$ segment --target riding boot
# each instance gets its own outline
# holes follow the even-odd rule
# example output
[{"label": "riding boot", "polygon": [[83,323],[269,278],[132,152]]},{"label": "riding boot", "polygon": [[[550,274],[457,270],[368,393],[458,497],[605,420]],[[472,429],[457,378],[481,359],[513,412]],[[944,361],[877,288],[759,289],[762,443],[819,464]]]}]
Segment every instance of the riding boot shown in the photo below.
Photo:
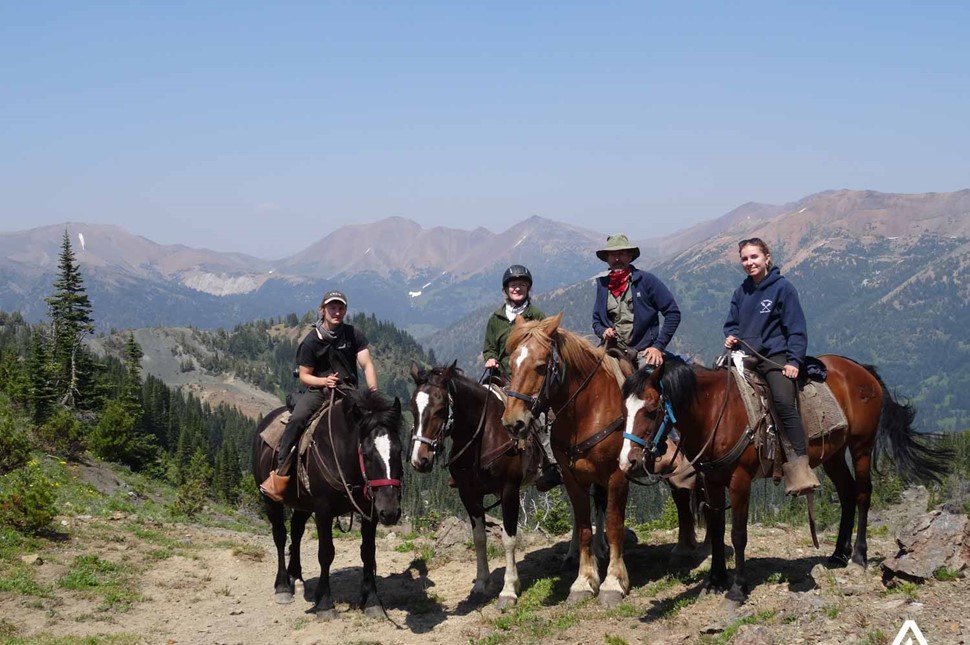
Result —
[{"label": "riding boot", "polygon": [[782,465],[785,481],[785,491],[786,495],[797,496],[804,495],[811,491],[820,487],[820,483],[813,470],[810,466],[809,458],[805,455],[800,455],[793,460],[787,462]]},{"label": "riding boot", "polygon": [[260,492],[270,499],[276,502],[282,502],[290,478],[289,476],[279,475],[275,470],[270,472],[269,476],[260,486]]},{"label": "riding boot", "polygon": [[563,480],[560,468],[555,459],[551,446],[550,430],[546,424],[545,414],[541,414],[538,420],[539,425],[536,430],[542,449],[542,470],[540,474],[534,482],[537,490],[544,493],[561,484]]},{"label": "riding boot", "polygon": [[282,501],[291,476],[283,474],[285,464],[289,470],[288,458],[294,447],[299,433],[292,423],[288,423],[281,438],[280,447],[277,457],[277,469],[272,471],[260,486],[260,492],[272,500],[278,502]]}]

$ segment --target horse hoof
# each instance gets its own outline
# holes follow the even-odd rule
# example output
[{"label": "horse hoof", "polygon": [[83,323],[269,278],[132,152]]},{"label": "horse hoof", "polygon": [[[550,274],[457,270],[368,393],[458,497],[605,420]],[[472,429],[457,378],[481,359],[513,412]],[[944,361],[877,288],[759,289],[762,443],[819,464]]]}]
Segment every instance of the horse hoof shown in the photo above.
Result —
[{"label": "horse hoof", "polygon": [[363,609],[363,613],[368,617],[373,618],[378,618],[382,619],[387,617],[386,613],[383,608],[379,605],[372,605]]},{"label": "horse hoof", "polygon": [[315,611],[315,617],[320,621],[332,621],[338,617],[338,611],[334,608],[330,609]]},{"label": "horse hoof", "polygon": [[585,601],[593,596],[592,592],[588,591],[572,591],[569,595],[566,601],[566,605],[575,605],[581,603]]},{"label": "horse hoof", "polygon": [[496,607],[499,611],[503,611],[503,612],[512,607],[516,604],[517,600],[516,596],[500,596],[496,602]]},{"label": "horse hoof", "polygon": [[274,595],[274,599],[277,604],[289,604],[294,602],[294,594],[287,592],[279,592]]},{"label": "horse hoof", "polygon": [[742,590],[737,588],[733,588],[726,593],[725,597],[728,602],[733,603],[737,605],[742,605],[747,599],[747,594]]},{"label": "horse hoof", "polygon": [[849,561],[847,557],[840,555],[836,555],[834,554],[827,559],[827,564],[833,567],[837,567],[841,568],[847,566]]},{"label": "horse hoof", "polygon": [[600,591],[599,598],[600,604],[608,608],[616,607],[618,605],[624,600],[624,594],[618,591]]}]

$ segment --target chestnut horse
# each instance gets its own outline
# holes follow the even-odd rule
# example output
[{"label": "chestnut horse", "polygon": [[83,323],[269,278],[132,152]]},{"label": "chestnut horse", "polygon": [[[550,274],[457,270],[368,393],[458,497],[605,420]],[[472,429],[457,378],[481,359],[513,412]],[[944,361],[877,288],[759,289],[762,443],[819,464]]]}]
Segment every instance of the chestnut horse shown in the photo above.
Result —
[{"label": "chestnut horse", "polygon": [[[310,490],[294,475],[282,504],[263,497],[277,550],[278,571],[274,585],[278,603],[292,602],[296,579],[303,580],[300,556],[300,544],[307,519],[314,513],[319,539],[318,557],[321,571],[311,611],[320,619],[329,620],[337,616],[330,588],[329,571],[335,555],[332,532],[334,519],[344,513],[360,513],[362,540],[360,551],[363,567],[360,606],[368,616],[383,616],[384,612],[376,592],[375,540],[377,523],[393,526],[400,518],[401,481],[403,472],[400,432],[401,404],[397,398],[392,401],[377,393],[355,391],[351,392],[331,409],[332,414],[322,417],[313,430],[313,440],[307,451],[306,472]],[[266,444],[260,433],[287,409],[282,407],[271,411],[258,426],[253,445],[253,475],[258,486],[276,465],[275,449]],[[290,563],[285,567],[284,549],[286,540],[284,504],[292,508]]]},{"label": "chestnut horse", "polygon": [[412,362],[410,374],[416,386],[410,404],[414,423],[412,431],[411,465],[419,472],[430,472],[437,454],[444,451],[446,438],[451,437],[451,447],[447,464],[463,504],[470,518],[477,563],[477,572],[470,596],[475,601],[484,601],[489,573],[488,567],[484,499],[485,494],[495,494],[501,501],[503,530],[502,540],[506,555],[506,568],[503,586],[496,605],[501,610],[517,602],[521,588],[515,554],[515,548],[520,505],[519,488],[535,479],[541,447],[534,441],[527,442],[523,450],[511,439],[501,422],[504,405],[503,398],[492,389],[464,376],[456,364],[424,370]]},{"label": "chestnut horse", "polygon": [[[627,402],[628,431],[636,440],[625,439],[620,468],[633,469],[643,462],[649,468],[654,460],[644,457],[643,441],[649,446],[659,428],[674,424],[681,435],[680,447],[702,475],[710,500],[707,508],[709,533],[712,537],[712,563],[706,590],[727,591],[728,600],[743,602],[748,592],[744,566],[749,502],[753,480],[773,474],[770,462],[765,468],[750,435],[750,423],[738,388],[730,383],[734,369],[712,370],[673,358],[651,373],[642,370],[629,377],[622,388]],[[871,493],[870,471],[878,452],[889,451],[899,472],[908,478],[926,482],[937,481],[948,471],[949,451],[930,447],[917,440],[912,425],[915,413],[911,406],[897,403],[873,367],[865,366],[840,356],[828,355],[819,357],[827,368],[827,383],[848,421],[846,430],[837,430],[809,441],[806,449],[813,467],[821,463],[837,491],[841,507],[839,530],[830,564],[844,567],[851,561],[865,568],[867,560],[867,522]],[[729,497],[732,518],[732,542],[735,552],[735,579],[729,589],[724,553],[725,488]],[[854,548],[850,541],[857,508],[859,516]],[[852,462],[852,471],[847,463],[846,450]]]},{"label": "chestnut horse", "polygon": [[[511,372],[503,424],[515,438],[524,438],[533,426],[533,420],[541,411],[555,416],[551,431],[553,451],[563,471],[564,483],[571,502],[579,538],[579,574],[571,587],[567,602],[575,603],[598,593],[602,604],[615,605],[628,593],[630,583],[623,556],[624,524],[629,482],[618,466],[625,412],[620,389],[622,375],[618,361],[576,334],[560,329],[561,314],[532,323],[517,317],[507,342]],[[597,564],[590,547],[592,536],[588,490],[592,484],[600,486],[607,492],[606,536],[609,547],[609,563],[606,577],[601,586]]]}]

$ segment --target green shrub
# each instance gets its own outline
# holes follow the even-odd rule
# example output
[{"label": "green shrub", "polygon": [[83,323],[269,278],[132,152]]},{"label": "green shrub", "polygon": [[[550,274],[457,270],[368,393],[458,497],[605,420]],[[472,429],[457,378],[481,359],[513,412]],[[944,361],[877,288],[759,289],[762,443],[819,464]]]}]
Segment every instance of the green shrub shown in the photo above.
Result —
[{"label": "green shrub", "polygon": [[552,535],[561,535],[571,530],[573,525],[572,511],[568,502],[562,493],[560,488],[555,488],[546,494],[546,508],[539,519],[538,524],[541,529]]},{"label": "green shrub", "polygon": [[0,524],[10,526],[23,533],[36,533],[50,527],[57,512],[55,506],[57,496],[56,491],[57,484],[44,475],[36,461],[29,461],[25,467],[0,477]]},{"label": "green shrub", "polygon": [[0,474],[12,471],[20,468],[28,462],[30,446],[26,432],[7,414],[3,414],[0,418]]},{"label": "green shrub", "polygon": [[57,406],[47,421],[35,429],[35,436],[44,449],[55,454],[70,456],[77,456],[85,452],[87,427],[78,419],[72,411],[64,407]]}]

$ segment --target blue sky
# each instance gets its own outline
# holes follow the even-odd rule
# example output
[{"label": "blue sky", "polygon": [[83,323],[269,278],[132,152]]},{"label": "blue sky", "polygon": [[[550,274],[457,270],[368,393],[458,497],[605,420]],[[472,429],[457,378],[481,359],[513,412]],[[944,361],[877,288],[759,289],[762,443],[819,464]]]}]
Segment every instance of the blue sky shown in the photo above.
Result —
[{"label": "blue sky", "polygon": [[784,3],[520,2],[438,2],[0,3],[0,233],[71,221],[115,224],[160,243],[179,243],[276,259],[294,253],[340,226],[402,215],[425,226],[484,227],[497,232],[534,214],[603,232],[625,231],[637,239],[663,234],[721,215],[746,201],[785,203],[825,189],[847,188],[899,192],[940,192],[970,188],[970,12],[967,3]]}]

